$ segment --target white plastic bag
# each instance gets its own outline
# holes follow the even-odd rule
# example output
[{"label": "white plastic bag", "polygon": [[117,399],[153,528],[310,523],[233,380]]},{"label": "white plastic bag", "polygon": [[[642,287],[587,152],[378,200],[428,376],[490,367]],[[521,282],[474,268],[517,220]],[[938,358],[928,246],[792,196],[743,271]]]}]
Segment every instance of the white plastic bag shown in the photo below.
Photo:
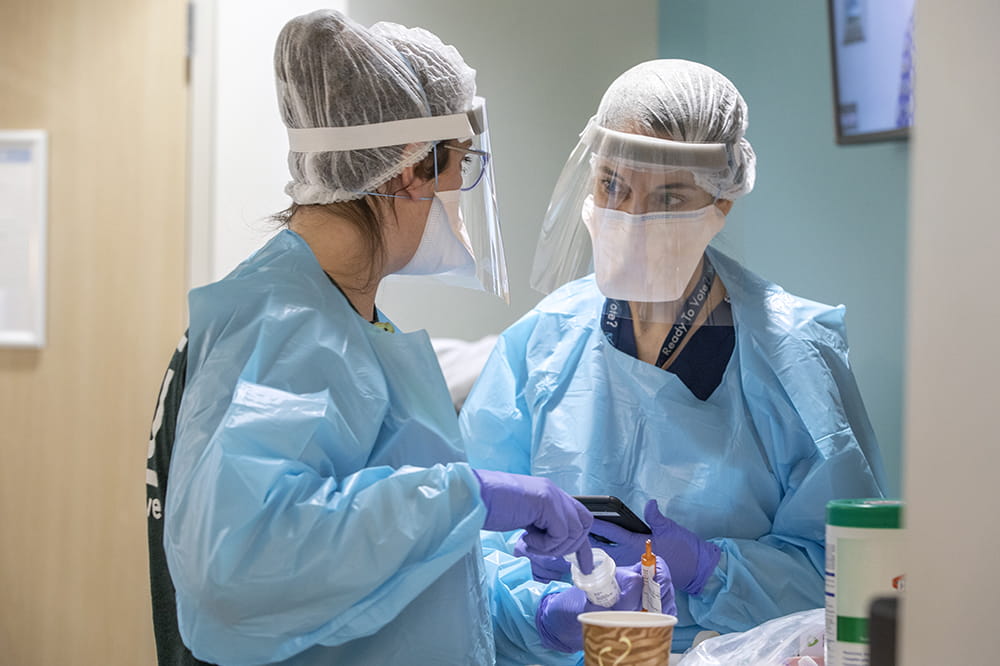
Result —
[{"label": "white plastic bag", "polygon": [[679,666],[783,666],[789,658],[800,656],[822,657],[824,646],[825,612],[822,608],[792,614],[769,621],[745,632],[726,634],[705,640],[684,655]]}]

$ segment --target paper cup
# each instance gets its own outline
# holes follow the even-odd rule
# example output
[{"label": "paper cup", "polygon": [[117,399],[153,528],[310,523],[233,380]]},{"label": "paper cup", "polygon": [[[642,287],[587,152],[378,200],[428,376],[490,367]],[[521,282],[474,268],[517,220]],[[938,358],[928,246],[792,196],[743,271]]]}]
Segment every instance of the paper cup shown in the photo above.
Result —
[{"label": "paper cup", "polygon": [[583,627],[585,666],[667,666],[669,662],[673,628],[677,621],[675,616],[655,613],[634,611],[600,611],[583,613],[577,616]]}]

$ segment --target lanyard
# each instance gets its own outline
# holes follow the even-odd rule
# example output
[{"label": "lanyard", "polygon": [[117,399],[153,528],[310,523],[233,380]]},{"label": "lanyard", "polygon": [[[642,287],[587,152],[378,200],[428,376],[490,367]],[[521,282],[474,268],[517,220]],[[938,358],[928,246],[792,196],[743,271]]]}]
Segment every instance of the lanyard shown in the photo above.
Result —
[{"label": "lanyard", "polygon": [[[665,338],[660,350],[656,365],[662,368],[676,351],[707,301],[716,273],[714,267],[705,256],[700,279],[677,316],[671,330]],[[617,349],[637,358],[637,348],[629,303],[623,300],[607,299],[602,314],[601,324],[602,330],[610,343]]]}]

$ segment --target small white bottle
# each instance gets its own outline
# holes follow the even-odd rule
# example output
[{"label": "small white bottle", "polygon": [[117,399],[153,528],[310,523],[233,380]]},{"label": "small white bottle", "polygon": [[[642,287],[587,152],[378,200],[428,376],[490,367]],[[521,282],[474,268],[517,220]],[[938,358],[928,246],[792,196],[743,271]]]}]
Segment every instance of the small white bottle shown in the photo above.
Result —
[{"label": "small white bottle", "polygon": [[590,574],[583,574],[578,566],[576,554],[572,553],[563,557],[571,564],[571,576],[574,585],[585,592],[588,599],[593,604],[607,608],[613,606],[620,599],[620,589],[615,574],[615,562],[604,550],[597,548],[592,548],[594,569]]}]

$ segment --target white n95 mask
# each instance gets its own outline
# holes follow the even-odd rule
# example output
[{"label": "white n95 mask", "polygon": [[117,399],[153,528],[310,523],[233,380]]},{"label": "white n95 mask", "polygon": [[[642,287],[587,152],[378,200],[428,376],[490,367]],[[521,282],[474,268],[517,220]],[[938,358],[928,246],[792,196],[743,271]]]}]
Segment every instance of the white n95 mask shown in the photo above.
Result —
[{"label": "white n95 mask", "polygon": [[411,260],[396,274],[405,275],[421,275],[425,276],[444,275],[475,278],[475,262],[468,236],[460,211],[460,190],[436,191],[419,245]]},{"label": "white n95 mask", "polygon": [[584,203],[581,214],[592,240],[596,280],[600,291],[608,298],[641,302],[668,302],[680,299],[709,243],[725,224],[725,215],[714,203],[698,210],[683,212],[659,212],[635,215],[616,210],[596,207],[591,194]]}]

